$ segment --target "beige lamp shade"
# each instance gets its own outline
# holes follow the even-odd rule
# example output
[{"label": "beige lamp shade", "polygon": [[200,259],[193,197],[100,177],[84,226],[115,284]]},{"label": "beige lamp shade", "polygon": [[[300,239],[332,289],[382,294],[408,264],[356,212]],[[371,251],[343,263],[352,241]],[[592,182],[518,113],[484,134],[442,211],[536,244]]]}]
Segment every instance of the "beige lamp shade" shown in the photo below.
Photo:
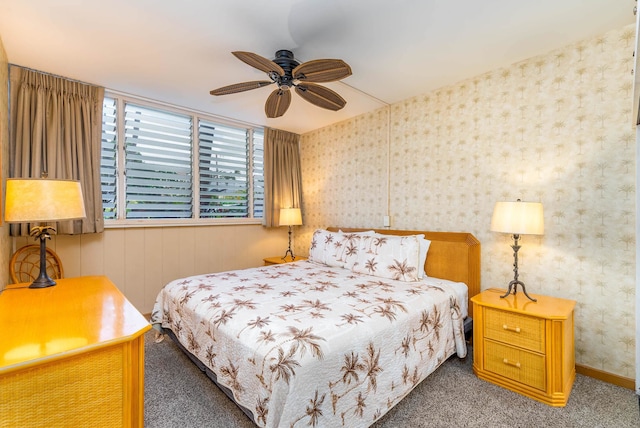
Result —
[{"label": "beige lamp shade", "polygon": [[544,235],[544,226],[543,207],[542,203],[515,201],[517,202],[497,202],[494,209],[491,222],[491,231],[506,233],[517,235]]},{"label": "beige lamp shade", "polygon": [[5,211],[5,221],[9,223],[43,222],[52,221],[80,219],[86,216],[81,186],[79,181],[50,179],[7,179],[6,186]]},{"label": "beige lamp shade", "polygon": [[301,212],[300,208],[284,208],[280,210],[279,225],[283,226],[302,225],[302,221]]}]

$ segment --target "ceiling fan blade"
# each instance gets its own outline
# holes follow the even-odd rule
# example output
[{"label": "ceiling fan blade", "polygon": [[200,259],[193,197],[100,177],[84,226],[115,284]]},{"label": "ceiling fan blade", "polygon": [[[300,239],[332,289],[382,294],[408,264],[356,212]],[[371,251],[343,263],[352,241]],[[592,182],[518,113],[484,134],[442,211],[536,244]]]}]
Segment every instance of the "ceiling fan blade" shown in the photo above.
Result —
[{"label": "ceiling fan blade", "polygon": [[290,90],[285,90],[278,88],[271,93],[266,102],[265,107],[265,112],[268,118],[276,118],[282,116],[286,112],[290,105],[291,101],[291,94]]},{"label": "ceiling fan blade", "polygon": [[224,95],[236,93],[259,88],[275,83],[271,81],[250,81],[248,82],[238,83],[218,88],[210,91],[210,95]]},{"label": "ceiling fan blade", "polygon": [[295,67],[292,73],[294,79],[296,79],[307,82],[328,82],[340,80],[351,75],[352,73],[350,66],[343,61],[338,59],[320,59],[305,62]]},{"label": "ceiling fan blade", "polygon": [[313,84],[313,83],[303,83],[296,85],[296,92],[305,100],[319,107],[335,111],[339,110],[346,105],[346,101],[338,94],[332,90],[320,85]]},{"label": "ceiling fan blade", "polygon": [[268,74],[274,72],[281,76],[285,74],[285,73],[281,66],[270,60],[254,53],[241,51],[235,51],[231,53],[242,61],[251,66]]}]

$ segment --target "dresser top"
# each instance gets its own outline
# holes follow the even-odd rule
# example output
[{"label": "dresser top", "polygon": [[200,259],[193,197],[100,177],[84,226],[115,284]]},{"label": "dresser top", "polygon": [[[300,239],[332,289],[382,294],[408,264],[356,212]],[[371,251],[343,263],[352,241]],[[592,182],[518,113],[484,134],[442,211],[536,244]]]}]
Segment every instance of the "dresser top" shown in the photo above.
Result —
[{"label": "dresser top", "polygon": [[511,294],[504,298],[500,297],[505,294],[507,290],[491,288],[471,298],[471,302],[484,306],[548,319],[566,319],[573,312],[576,302],[572,300],[541,295],[529,294],[538,301],[536,302],[529,300],[521,290],[516,295]]},{"label": "dresser top", "polygon": [[40,289],[28,289],[28,283],[9,285],[0,295],[0,372],[46,359],[51,359],[127,341],[142,334],[151,327],[147,321],[106,276],[87,276],[74,278],[56,279],[57,285]]}]

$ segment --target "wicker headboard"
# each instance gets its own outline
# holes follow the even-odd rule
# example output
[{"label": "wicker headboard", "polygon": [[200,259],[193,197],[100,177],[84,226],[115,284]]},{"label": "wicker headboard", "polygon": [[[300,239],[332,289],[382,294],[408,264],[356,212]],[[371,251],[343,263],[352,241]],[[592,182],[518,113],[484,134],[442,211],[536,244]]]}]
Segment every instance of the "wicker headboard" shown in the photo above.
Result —
[{"label": "wicker headboard", "polygon": [[[425,265],[425,271],[428,276],[466,283],[468,287],[469,298],[479,293],[481,285],[480,281],[481,271],[480,273],[481,248],[480,243],[471,233],[454,232],[412,231],[404,230],[374,229],[376,233],[394,235],[405,235],[424,234],[426,239],[431,241]],[[331,227],[327,230],[334,231],[341,230],[345,232],[359,232],[373,229],[341,228]],[[469,316],[472,316],[472,306],[469,301]]]}]

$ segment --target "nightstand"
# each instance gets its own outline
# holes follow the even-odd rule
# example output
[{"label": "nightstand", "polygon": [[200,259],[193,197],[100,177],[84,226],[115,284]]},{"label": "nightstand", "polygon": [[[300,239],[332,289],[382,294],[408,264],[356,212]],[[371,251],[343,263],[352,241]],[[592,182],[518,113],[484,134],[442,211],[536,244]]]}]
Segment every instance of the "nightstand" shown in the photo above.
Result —
[{"label": "nightstand", "polygon": [[498,289],[489,289],[472,297],[474,318],[473,347],[473,370],[478,377],[554,407],[562,407],[566,405],[575,377],[574,330],[574,301],[539,295],[531,295],[538,300],[534,303],[521,293],[500,298],[507,291]]},{"label": "nightstand", "polygon": [[285,259],[281,256],[268,257],[263,259],[264,263],[265,266],[277,264],[281,264],[293,262],[294,261],[307,260],[307,258],[305,257],[295,256],[295,259],[292,259],[291,256],[287,255]]}]

